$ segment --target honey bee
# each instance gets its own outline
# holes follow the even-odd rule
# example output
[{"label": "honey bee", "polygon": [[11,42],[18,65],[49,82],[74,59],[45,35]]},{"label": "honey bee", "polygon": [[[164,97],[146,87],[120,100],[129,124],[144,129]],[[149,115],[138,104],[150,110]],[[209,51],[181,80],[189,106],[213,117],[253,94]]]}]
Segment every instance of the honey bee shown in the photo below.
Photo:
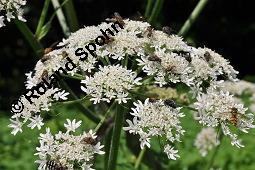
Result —
[{"label": "honey bee", "polygon": [[52,160],[48,160],[46,163],[46,169],[49,170],[68,170],[68,167],[64,165],[63,165],[59,162]]},{"label": "honey bee", "polygon": [[176,103],[172,100],[170,99],[166,99],[165,101],[164,99],[164,104],[167,106],[169,106],[173,108],[177,108],[177,107]]},{"label": "honey bee", "polygon": [[113,22],[117,22],[115,21],[119,22],[123,27],[125,24],[123,20],[123,19],[118,12],[114,12],[114,13],[113,17],[109,19],[108,17],[106,20],[106,21]]},{"label": "honey bee", "polygon": [[153,33],[153,29],[150,25],[148,28],[147,26],[147,30],[145,32],[147,35],[147,37],[151,37]]},{"label": "honey bee", "polygon": [[152,55],[148,57],[148,60],[151,61],[161,62],[161,59],[156,55]]},{"label": "honey bee", "polygon": [[232,109],[231,107],[231,112],[230,110],[231,116],[229,120],[234,126],[236,126],[238,122],[239,116],[238,109],[233,107]]},{"label": "honey bee", "polygon": [[87,137],[83,138],[81,142],[85,144],[96,145],[97,144],[97,140],[91,137]]},{"label": "honey bee", "polygon": [[212,57],[208,51],[207,50],[204,54],[204,57],[207,62],[209,62],[210,61]]}]

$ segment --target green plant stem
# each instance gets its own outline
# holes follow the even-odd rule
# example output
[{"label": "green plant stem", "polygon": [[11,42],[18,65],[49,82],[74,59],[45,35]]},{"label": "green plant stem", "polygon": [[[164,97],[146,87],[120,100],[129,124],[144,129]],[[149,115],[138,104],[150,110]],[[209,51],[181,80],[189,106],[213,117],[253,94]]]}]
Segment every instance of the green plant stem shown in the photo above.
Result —
[{"label": "green plant stem", "polygon": [[124,117],[123,107],[120,105],[116,105],[116,111],[114,124],[112,137],[111,139],[111,143],[110,148],[109,157],[107,165],[107,170],[115,170],[116,168],[117,159],[119,146],[121,130],[122,130]]},{"label": "green plant stem", "polygon": [[214,161],[219,150],[223,135],[221,130],[219,133],[220,133],[219,136],[219,140],[220,142],[215,149],[211,158],[209,162],[208,167],[207,169],[210,170],[212,166],[214,163]]},{"label": "green plant stem", "polygon": [[146,10],[145,13],[145,17],[148,18],[151,11],[151,9],[153,4],[153,0],[147,0]]},{"label": "green plant stem", "polygon": [[64,104],[65,105],[76,103],[80,102],[86,99],[87,96],[84,97],[80,99],[72,100],[67,101],[59,102],[52,103],[53,106],[62,105]]},{"label": "green plant stem", "polygon": [[[67,22],[61,7],[61,5],[60,5],[58,0],[51,0],[53,6],[56,11],[57,17],[63,32],[66,37],[68,37],[70,34],[70,30],[67,24]],[[67,3],[67,1],[64,2]]]},{"label": "green plant stem", "polygon": [[26,24],[26,23],[23,22],[17,19],[14,19],[14,21],[16,25],[20,32],[21,32],[28,42],[37,56],[40,57],[43,55],[43,47],[40,43],[35,37],[34,35]]},{"label": "green plant stem", "polygon": [[146,148],[145,148],[141,150],[135,163],[135,167],[133,168],[138,169],[143,157],[146,150]]},{"label": "green plant stem", "polygon": [[201,12],[204,8],[208,2],[208,0],[200,0],[198,4],[197,4],[195,8],[192,12],[189,17],[185,22],[178,34],[179,35],[185,37],[188,32],[189,31],[191,27],[197,19]]},{"label": "green plant stem", "polygon": [[156,2],[153,9],[151,14],[148,20],[150,24],[151,23],[154,24],[156,19],[157,19],[160,12],[162,8],[164,1],[165,0],[156,0]]},{"label": "green plant stem", "polygon": [[45,0],[42,12],[41,13],[41,14],[37,27],[35,35],[39,35],[39,33],[40,33],[45,21],[45,19],[47,15],[48,10],[50,2],[50,0]]},{"label": "green plant stem", "polygon": [[78,30],[79,28],[79,26],[77,16],[74,8],[73,1],[74,0],[69,0],[64,6],[65,11],[69,25],[71,32],[74,32]]},{"label": "green plant stem", "polygon": [[114,107],[116,106],[116,102],[114,100],[114,102],[108,109],[104,116],[101,120],[96,127],[94,131],[97,132],[99,129],[103,124],[105,120],[111,112]]},{"label": "green plant stem", "polygon": [[81,75],[76,74],[72,76],[68,74],[68,75],[62,73],[61,76],[64,77],[71,78],[69,79],[83,80],[86,78]]},{"label": "green plant stem", "polygon": [[188,106],[183,106],[181,107],[186,108],[193,111],[198,111],[198,110],[192,107]]}]

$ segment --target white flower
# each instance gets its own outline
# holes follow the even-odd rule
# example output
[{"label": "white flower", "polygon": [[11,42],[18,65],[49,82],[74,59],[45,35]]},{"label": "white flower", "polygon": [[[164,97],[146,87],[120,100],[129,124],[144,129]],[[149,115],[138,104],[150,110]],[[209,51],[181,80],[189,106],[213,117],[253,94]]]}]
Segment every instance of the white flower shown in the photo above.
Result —
[{"label": "white flower", "polygon": [[65,126],[68,132],[69,132],[73,131],[71,132],[75,132],[75,130],[79,127],[80,127],[82,121],[80,121],[76,122],[75,118],[72,122],[70,119],[67,119],[67,124],[64,124],[64,128]]},{"label": "white flower", "polygon": [[219,145],[220,142],[219,141],[217,138],[217,134],[214,128],[208,127],[209,128],[204,128],[198,133],[194,143],[197,148],[202,156],[206,156],[208,152],[209,151],[218,145]]},{"label": "white flower", "polygon": [[234,82],[229,81],[225,81],[222,86],[223,86],[222,89],[223,89],[230,92],[232,94],[240,95],[244,92],[249,92],[253,94],[255,94],[255,84],[247,81],[241,80],[240,81]]},{"label": "white flower", "polygon": [[234,143],[238,147],[240,142],[238,140],[236,134],[231,133],[229,126],[234,126],[245,133],[249,132],[247,130],[251,128],[255,128],[253,124],[253,114],[246,114],[247,108],[244,108],[243,104],[238,103],[236,99],[231,95],[227,92],[221,90],[209,88],[207,92],[197,97],[197,102],[194,103],[195,108],[198,110],[198,114],[196,118],[201,123],[204,125],[210,126],[212,127],[221,126],[223,133],[231,138],[233,145]]},{"label": "white flower", "polygon": [[35,115],[34,117],[30,118],[29,118],[31,122],[32,123],[28,124],[28,128],[29,126],[32,130],[33,129],[36,127],[39,129],[41,129],[41,126],[45,125],[44,124],[42,121],[44,120],[39,116],[41,115]]},{"label": "white flower", "polygon": [[5,26],[4,21],[4,16],[0,16],[0,28],[4,26]]},{"label": "white flower", "polygon": [[127,97],[128,95],[128,90],[134,89],[135,85],[140,85],[142,84],[138,81],[142,78],[136,78],[136,73],[121,66],[118,65],[114,66],[108,66],[100,67],[98,72],[97,72],[92,76],[87,76],[86,79],[80,82],[86,86],[81,86],[81,89],[87,94],[92,96],[91,101],[94,101],[94,104],[98,103],[102,101],[110,102],[110,100],[115,99],[117,100],[119,104],[122,103],[126,103],[129,98]]},{"label": "white flower", "polygon": [[177,158],[181,157],[177,154],[178,152],[178,150],[174,150],[174,147],[171,147],[168,143],[166,146],[165,144],[164,151],[167,155],[169,159],[176,160],[176,158]]},{"label": "white flower", "polygon": [[[140,136],[139,142],[140,140],[140,146],[142,148],[146,147],[144,146],[150,147],[150,138],[154,136],[162,137],[165,136],[168,141],[172,143],[176,141],[180,142],[180,135],[183,135],[184,131],[180,125],[180,121],[179,118],[184,116],[180,111],[181,108],[174,108],[169,105],[167,101],[159,100],[151,102],[147,98],[143,104],[140,100],[139,102],[133,104],[137,107],[131,109],[133,112],[129,113],[134,116],[133,121],[127,120],[129,126],[122,128],[130,133],[137,134]],[[166,151],[168,152],[172,151],[174,155],[175,151],[171,150],[166,144]],[[170,154],[171,159],[174,157]]]},{"label": "white flower", "polygon": [[16,135],[19,131],[22,132],[22,128],[20,127],[22,127],[22,123],[17,119],[13,120],[14,119],[10,119],[11,122],[12,123],[7,126],[14,129],[12,130],[11,134]]},{"label": "white flower", "polygon": [[60,91],[54,94],[53,98],[58,101],[60,99],[65,100],[69,99],[65,96],[69,95],[69,92],[67,92],[64,90],[62,91]]},{"label": "white flower", "polygon": [[[81,125],[80,124],[81,121],[76,122],[75,120],[71,120],[67,119],[68,124],[63,124],[66,128],[66,133],[60,132],[58,134],[52,135],[48,127],[45,134],[40,134],[39,141],[40,139],[40,147],[36,148],[37,152],[38,153],[34,154],[39,156],[39,160],[36,161],[36,163],[39,163],[39,169],[47,169],[47,161],[53,161],[60,164],[65,167],[72,170],[75,167],[80,167],[81,169],[92,170],[91,165],[92,166],[91,162],[93,162],[94,154],[103,154],[105,153],[101,150],[104,146],[99,143],[101,142],[96,142],[96,136],[91,129],[88,133],[84,132],[81,134],[76,136],[72,132]],[[70,127],[73,131],[70,131]]]},{"label": "white flower", "polygon": [[[12,1],[6,0],[0,0],[0,12],[3,14],[5,14],[6,19],[9,23],[11,20],[11,19],[16,18],[22,21],[26,21],[25,20],[22,16],[23,14],[23,10],[21,9],[25,4],[26,6],[26,0],[10,0]],[[5,16],[0,16],[0,27],[5,26],[5,24],[3,22],[5,18],[3,17]]]},{"label": "white flower", "polygon": [[[122,60],[127,58],[136,61],[134,64],[142,66],[142,70],[148,75],[154,77],[156,83],[161,87],[170,83],[183,83],[199,91],[193,94],[199,94],[205,90],[202,86],[204,82],[211,84],[217,80],[217,76],[226,76],[226,79],[232,80],[236,80],[236,75],[238,72],[234,70],[227,60],[215,52],[207,48],[195,48],[188,45],[182,40],[182,38],[175,35],[168,35],[160,31],[151,29],[150,24],[145,22],[128,20],[130,19],[124,19],[125,27],[112,36],[113,41],[102,46],[96,45],[97,49],[95,51],[97,58],[91,55],[81,56],[87,58],[83,61],[79,61],[79,57],[75,56],[75,51],[92,41],[98,36],[103,34],[100,29],[105,30],[111,27],[111,23],[106,23],[104,22],[97,26],[89,26],[81,29],[71,35],[68,39],[64,39],[62,43],[59,43],[60,49],[54,50],[46,55],[48,59],[44,62],[38,61],[34,70],[33,76],[28,77],[26,85],[28,89],[39,83],[42,75],[46,71],[50,75],[61,67],[65,68],[66,61],[63,60],[63,53],[65,53],[73,62],[78,67],[69,72],[72,76],[77,71],[87,72],[93,74],[99,59],[104,57],[109,59]],[[127,95],[127,92],[122,93],[114,89],[106,90],[100,86],[92,88],[82,87],[80,88],[87,93],[93,94],[91,99],[94,103],[98,103],[102,101],[110,102],[111,99],[116,99],[122,103],[126,102],[127,98],[120,98],[123,96]],[[82,83],[96,79],[91,74]],[[133,84],[138,84],[140,79],[134,79]],[[101,68],[105,68],[115,67],[109,65]],[[109,77],[108,75],[102,73],[101,76]],[[117,98],[117,93],[121,97]],[[154,59],[150,58],[154,55]],[[157,56],[157,60],[155,60],[155,56]],[[110,78],[112,78],[113,74],[111,74]],[[117,81],[112,83],[119,83]]]},{"label": "white flower", "polygon": [[[16,119],[16,121],[23,122],[19,124],[20,127],[28,121],[30,121],[30,122],[27,126],[33,129],[33,128],[37,127],[39,130],[43,124],[42,120],[44,120],[39,116],[40,111],[45,110],[45,111],[49,111],[49,109],[51,106],[52,101],[56,100],[57,101],[61,99],[66,99],[67,92],[66,94],[64,91],[60,92],[61,90],[57,88],[50,88],[52,89],[48,89],[44,94],[40,95],[35,92],[35,96],[36,95],[39,97],[37,98],[32,98],[31,96],[31,103],[26,99],[24,95],[21,96],[20,99],[24,107],[22,111],[19,113],[15,113],[12,117],[12,119]],[[58,97],[55,96],[56,94],[56,93],[60,93],[61,94],[57,94]],[[18,130],[16,133],[19,131],[21,132],[23,131]],[[14,126],[12,122],[11,124],[13,126]],[[54,99],[53,95],[54,97],[56,98]]]}]

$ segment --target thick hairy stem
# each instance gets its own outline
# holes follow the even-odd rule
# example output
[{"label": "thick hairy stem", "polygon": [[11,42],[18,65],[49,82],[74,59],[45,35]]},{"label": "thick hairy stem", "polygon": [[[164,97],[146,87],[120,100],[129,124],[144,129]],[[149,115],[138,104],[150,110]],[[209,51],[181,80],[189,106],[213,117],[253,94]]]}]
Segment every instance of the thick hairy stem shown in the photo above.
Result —
[{"label": "thick hairy stem", "polygon": [[107,166],[107,170],[115,170],[116,168],[117,159],[119,146],[121,130],[122,130],[124,117],[123,107],[119,105],[116,105],[116,111],[114,124],[112,137],[111,139],[111,143],[110,148],[108,161]]},{"label": "thick hairy stem", "polygon": [[200,0],[196,7],[195,8],[192,12],[189,17],[185,22],[178,34],[179,35],[185,37],[188,32],[189,31],[191,27],[197,19],[201,12],[203,10],[206,5],[208,1],[209,0]]}]

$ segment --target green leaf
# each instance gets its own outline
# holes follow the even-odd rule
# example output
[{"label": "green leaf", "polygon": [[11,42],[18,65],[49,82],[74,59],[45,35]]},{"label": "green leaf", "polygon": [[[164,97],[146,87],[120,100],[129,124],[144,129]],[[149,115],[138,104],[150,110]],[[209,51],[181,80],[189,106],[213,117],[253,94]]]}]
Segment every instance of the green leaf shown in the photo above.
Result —
[{"label": "green leaf", "polygon": [[40,40],[44,37],[46,36],[49,31],[51,27],[51,21],[50,21],[46,23],[41,29],[37,36],[38,40]]}]

